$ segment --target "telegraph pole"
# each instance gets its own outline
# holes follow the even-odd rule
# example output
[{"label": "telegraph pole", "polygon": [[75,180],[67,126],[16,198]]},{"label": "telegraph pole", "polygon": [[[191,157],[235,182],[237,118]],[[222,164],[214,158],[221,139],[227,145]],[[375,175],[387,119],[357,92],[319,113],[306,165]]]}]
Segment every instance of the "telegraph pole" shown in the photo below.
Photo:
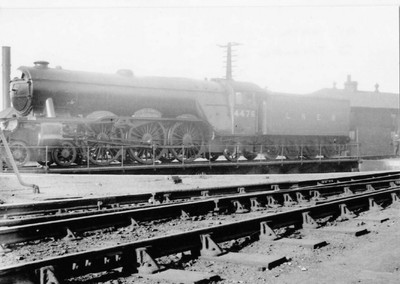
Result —
[{"label": "telegraph pole", "polygon": [[[398,104],[397,121],[397,127],[396,131],[398,135],[400,132],[400,48],[399,50],[399,86],[398,93],[399,91],[398,98]],[[399,15],[398,13],[399,21],[399,32],[400,30],[400,5],[399,8]],[[399,45],[400,43],[400,36],[399,38]]]},{"label": "telegraph pole", "polygon": [[227,52],[226,61],[226,77],[225,75],[226,80],[233,80],[232,71],[232,57],[235,55],[232,55],[232,47],[240,45],[239,43],[233,42],[228,42],[227,45],[219,45],[219,47],[224,48],[226,48]]}]

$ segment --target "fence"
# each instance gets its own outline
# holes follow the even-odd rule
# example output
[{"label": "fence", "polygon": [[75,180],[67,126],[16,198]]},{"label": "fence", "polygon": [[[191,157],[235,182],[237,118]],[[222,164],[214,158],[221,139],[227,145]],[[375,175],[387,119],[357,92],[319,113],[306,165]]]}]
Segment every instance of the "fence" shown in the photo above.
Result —
[{"label": "fence", "polygon": [[[195,145],[186,146],[184,145],[159,147],[156,145],[121,145],[117,146],[104,143],[99,143],[95,145],[78,147],[69,142],[62,146],[53,147],[47,146],[42,147],[34,146],[27,146],[22,143],[16,144],[11,143],[10,148],[15,161],[18,166],[23,166],[38,161],[45,166],[49,166],[54,163],[60,166],[67,167],[73,165],[78,165],[84,167],[113,165],[123,167],[127,165],[137,164],[156,165],[163,163],[170,162],[176,164],[183,164],[199,162],[228,161],[234,163],[239,163],[252,161],[256,162],[294,160],[319,160],[330,159],[359,158],[359,144],[299,145]],[[4,162],[7,158],[3,147],[1,153]]]}]

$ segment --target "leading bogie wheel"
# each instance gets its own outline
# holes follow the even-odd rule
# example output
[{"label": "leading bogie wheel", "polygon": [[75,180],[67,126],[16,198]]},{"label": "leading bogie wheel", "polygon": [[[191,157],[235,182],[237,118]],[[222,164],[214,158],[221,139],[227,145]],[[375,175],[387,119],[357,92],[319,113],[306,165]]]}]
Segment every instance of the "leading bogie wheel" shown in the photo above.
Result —
[{"label": "leading bogie wheel", "polygon": [[19,167],[24,166],[29,160],[30,162],[30,157],[31,155],[26,143],[22,141],[11,141],[10,145],[10,149],[14,160],[17,166]]},{"label": "leading bogie wheel", "polygon": [[72,165],[70,164],[75,163],[75,162],[77,158],[77,149],[75,145],[71,142],[67,141],[63,141],[65,142],[62,142],[60,147],[54,149],[53,152],[53,159],[56,164],[62,167],[68,167]]}]

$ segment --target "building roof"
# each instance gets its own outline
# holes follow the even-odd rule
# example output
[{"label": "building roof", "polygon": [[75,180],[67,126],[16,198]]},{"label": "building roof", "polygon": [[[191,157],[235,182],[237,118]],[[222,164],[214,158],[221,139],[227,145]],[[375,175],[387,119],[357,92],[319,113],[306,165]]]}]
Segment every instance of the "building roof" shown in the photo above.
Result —
[{"label": "building roof", "polygon": [[347,81],[344,82],[344,89],[337,89],[335,85],[333,88],[327,88],[314,92],[314,94],[319,96],[336,98],[340,98],[349,99],[351,107],[369,108],[400,109],[400,99],[399,94],[395,93],[380,92],[378,83],[375,86],[375,91],[362,91],[358,90],[358,85],[357,81],[351,81],[351,75],[347,75]]},{"label": "building roof", "polygon": [[346,99],[349,99],[351,107],[377,108],[398,109],[399,107],[399,94],[394,93],[390,93],[375,91],[372,92],[364,91],[329,88],[325,88],[318,91],[314,92],[315,95],[326,97]]}]

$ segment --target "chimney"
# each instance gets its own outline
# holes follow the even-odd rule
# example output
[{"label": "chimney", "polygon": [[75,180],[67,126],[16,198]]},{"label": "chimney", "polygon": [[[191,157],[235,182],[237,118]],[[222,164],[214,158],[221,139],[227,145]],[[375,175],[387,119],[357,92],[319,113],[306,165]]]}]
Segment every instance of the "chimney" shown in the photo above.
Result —
[{"label": "chimney", "polygon": [[347,75],[347,80],[344,84],[344,89],[352,92],[356,92],[357,91],[357,87],[358,83],[356,81],[352,81],[351,79],[351,75]]},{"label": "chimney", "polygon": [[379,90],[379,85],[377,82],[375,85],[375,92],[377,92],[378,94]]},{"label": "chimney", "polygon": [[10,80],[11,61],[10,56],[10,47],[6,46],[2,46],[2,85],[3,99],[2,101],[3,105],[2,105],[4,110],[5,109],[11,107],[10,98],[9,88]]}]

